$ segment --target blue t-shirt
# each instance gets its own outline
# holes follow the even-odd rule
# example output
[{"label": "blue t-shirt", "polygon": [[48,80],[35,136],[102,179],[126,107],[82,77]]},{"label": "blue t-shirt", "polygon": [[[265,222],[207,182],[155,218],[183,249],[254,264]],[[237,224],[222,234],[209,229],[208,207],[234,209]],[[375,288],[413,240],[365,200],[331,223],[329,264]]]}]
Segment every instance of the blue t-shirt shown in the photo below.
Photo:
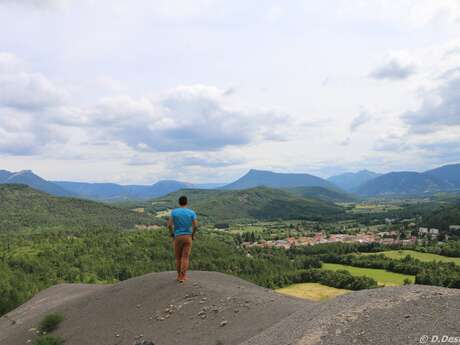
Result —
[{"label": "blue t-shirt", "polygon": [[196,213],[192,210],[184,207],[174,209],[171,213],[171,216],[173,220],[174,228],[174,236],[188,235],[192,235],[192,222],[197,219]]}]

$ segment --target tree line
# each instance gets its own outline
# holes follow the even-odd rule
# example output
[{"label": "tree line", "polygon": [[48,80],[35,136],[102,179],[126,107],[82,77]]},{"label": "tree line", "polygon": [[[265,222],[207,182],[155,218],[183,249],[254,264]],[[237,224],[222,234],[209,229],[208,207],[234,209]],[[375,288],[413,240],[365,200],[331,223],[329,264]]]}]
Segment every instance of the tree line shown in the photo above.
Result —
[{"label": "tree line", "polygon": [[[101,230],[95,231],[55,231],[20,233],[0,236],[0,314],[6,313],[30,298],[41,290],[59,283],[113,283],[151,272],[174,270],[174,260],[172,250],[172,242],[164,228],[160,230],[128,231]],[[355,277],[343,272],[324,271],[320,270],[321,262],[317,257],[309,255],[297,255],[293,259],[291,254],[284,250],[278,249],[269,250],[255,249],[248,252],[237,246],[236,240],[231,234],[202,231],[198,236],[192,252],[191,269],[200,270],[216,271],[234,275],[268,288],[276,288],[299,282],[320,282],[327,285],[351,289],[367,288],[376,286],[375,282]]]}]

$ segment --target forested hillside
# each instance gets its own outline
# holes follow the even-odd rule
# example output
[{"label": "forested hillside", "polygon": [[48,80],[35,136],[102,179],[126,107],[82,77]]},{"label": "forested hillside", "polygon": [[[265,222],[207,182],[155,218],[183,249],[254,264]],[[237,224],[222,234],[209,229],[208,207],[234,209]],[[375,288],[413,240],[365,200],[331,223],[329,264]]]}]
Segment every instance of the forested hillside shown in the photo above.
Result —
[{"label": "forested hillside", "polygon": [[[423,223],[427,226],[430,227],[440,228],[440,230],[448,231],[450,225],[460,225],[460,204],[456,205],[445,205],[440,207],[427,215]],[[457,229],[457,236],[458,234],[459,231]]]},{"label": "forested hillside", "polygon": [[[43,289],[58,283],[66,282],[77,283],[107,283],[123,280],[150,272],[174,270],[174,261],[170,238],[165,229],[140,231],[83,231],[70,233],[63,231],[52,231],[29,234],[0,234],[0,303],[0,315],[12,309]],[[345,273],[317,270],[321,265],[320,260],[298,253],[294,256],[283,250],[262,251],[254,250],[249,257],[242,248],[238,247],[234,237],[227,233],[200,231],[193,245],[191,264],[191,269],[198,270],[217,271],[235,275],[265,287],[281,287],[296,281],[319,281],[339,287],[357,290],[376,286],[374,280],[364,277],[354,277]]]},{"label": "forested hillside", "polygon": [[343,214],[344,210],[335,204],[318,199],[298,196],[283,190],[260,187],[250,189],[233,191],[219,190],[207,190],[187,189],[172,193],[164,197],[153,200],[144,205],[154,211],[158,211],[165,210],[177,207],[177,201],[180,195],[184,195],[188,196],[191,207],[198,212],[200,216],[213,221],[226,221],[246,219],[248,220],[301,219],[319,220],[329,217],[329,218]]},{"label": "forested hillside", "polygon": [[294,194],[302,197],[319,199],[328,202],[350,202],[357,201],[358,197],[354,195],[344,192],[340,190],[321,187],[296,187],[292,188],[285,189]]},{"label": "forested hillside", "polygon": [[158,219],[124,209],[86,200],[71,198],[56,197],[23,185],[0,185],[0,233],[29,229],[50,229],[75,230],[120,229],[131,229],[137,224],[150,224],[159,223]]}]

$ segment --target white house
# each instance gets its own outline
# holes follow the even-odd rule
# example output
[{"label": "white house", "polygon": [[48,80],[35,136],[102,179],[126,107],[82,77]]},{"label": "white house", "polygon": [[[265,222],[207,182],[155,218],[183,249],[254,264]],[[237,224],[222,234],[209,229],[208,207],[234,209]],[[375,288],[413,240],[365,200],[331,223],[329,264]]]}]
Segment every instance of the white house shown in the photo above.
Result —
[{"label": "white house", "polygon": [[433,228],[432,227],[429,231],[431,235],[439,235],[439,229]]},{"label": "white house", "polygon": [[418,232],[420,236],[421,235],[428,234],[429,230],[428,228],[424,227],[419,227],[419,228]]}]

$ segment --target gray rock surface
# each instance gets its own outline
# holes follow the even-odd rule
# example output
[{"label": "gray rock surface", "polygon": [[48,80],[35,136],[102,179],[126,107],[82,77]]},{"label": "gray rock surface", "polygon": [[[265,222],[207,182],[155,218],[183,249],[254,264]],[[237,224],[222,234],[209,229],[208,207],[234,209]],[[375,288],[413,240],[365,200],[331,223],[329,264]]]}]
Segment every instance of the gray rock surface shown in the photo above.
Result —
[{"label": "gray rock surface", "polygon": [[178,345],[340,345],[350,344],[397,345],[419,344],[422,336],[428,336],[428,344],[437,335],[441,340],[443,336],[460,337],[460,290],[416,285],[384,288],[354,292],[325,302],[317,303],[281,295],[273,291],[259,287],[232,276],[219,273],[194,271],[190,273],[190,280],[183,284],[176,283],[174,272],[153,273],[113,285],[62,284],[45,290],[23,305],[0,319],[0,344],[11,345],[26,344],[36,337],[36,327],[43,316],[51,312],[61,312],[66,318],[57,331],[53,333],[66,339],[66,345],[129,345],[133,344]]},{"label": "gray rock surface", "polygon": [[58,330],[53,333],[66,339],[66,345],[93,345],[97,344],[112,345],[129,345],[144,339],[159,345],[185,344],[190,345],[213,344],[238,344],[302,308],[314,304],[303,300],[287,297],[270,290],[259,287],[235,277],[219,273],[191,271],[189,280],[183,284],[176,283],[175,272],[154,273],[128,280],[117,284],[104,286],[63,284],[54,287],[40,293],[28,302],[0,319],[0,344],[22,345],[37,335],[29,329],[36,328],[42,317],[50,312],[58,312],[64,314],[65,318]]},{"label": "gray rock surface", "polygon": [[428,336],[428,343],[438,335],[440,340],[443,335],[458,337],[460,342],[460,290],[418,285],[410,285],[399,287],[391,287],[360,291],[341,296],[297,312],[240,345],[289,345],[293,344],[304,345],[348,345],[353,344],[362,345],[366,344],[379,345],[401,345],[420,344],[421,337]]}]

